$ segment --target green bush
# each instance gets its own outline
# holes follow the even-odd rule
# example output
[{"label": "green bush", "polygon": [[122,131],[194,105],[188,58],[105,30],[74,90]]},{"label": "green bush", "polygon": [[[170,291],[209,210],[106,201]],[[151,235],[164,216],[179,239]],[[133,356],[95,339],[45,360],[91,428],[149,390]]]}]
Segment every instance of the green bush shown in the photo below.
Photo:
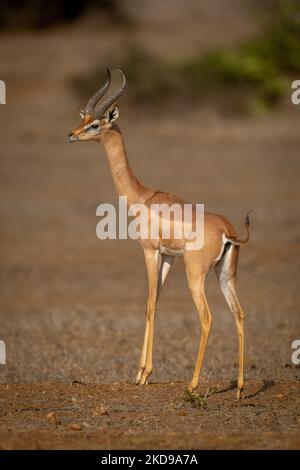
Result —
[{"label": "green bush", "polygon": [[[300,21],[298,3],[293,1],[279,2],[278,10],[274,13],[272,21],[267,23],[262,33],[257,37],[247,41],[235,48],[225,47],[213,51],[188,58],[184,57],[173,61],[164,60],[136,47],[129,47],[121,68],[125,71],[129,84],[127,95],[132,102],[138,105],[154,105],[180,101],[193,105],[208,96],[211,103],[233,106],[255,113],[260,113],[265,111],[278,103],[289,90],[291,78],[300,73]],[[77,77],[74,83],[78,93],[87,95],[95,90],[104,77],[102,68],[97,67],[86,77]]]},{"label": "green bush", "polygon": [[290,83],[290,78],[300,72],[300,26],[298,6],[295,2],[285,2],[280,4],[279,10],[272,22],[267,24],[262,34],[253,40],[249,40],[236,48],[223,48],[203,55],[178,62],[175,66],[177,73],[183,76],[183,80],[189,85],[185,88],[195,96],[210,89],[218,89],[226,93],[229,88],[243,92],[250,92],[246,96],[251,97],[248,108],[253,110],[253,104],[257,104],[258,109],[267,108],[279,102],[287,91]]}]

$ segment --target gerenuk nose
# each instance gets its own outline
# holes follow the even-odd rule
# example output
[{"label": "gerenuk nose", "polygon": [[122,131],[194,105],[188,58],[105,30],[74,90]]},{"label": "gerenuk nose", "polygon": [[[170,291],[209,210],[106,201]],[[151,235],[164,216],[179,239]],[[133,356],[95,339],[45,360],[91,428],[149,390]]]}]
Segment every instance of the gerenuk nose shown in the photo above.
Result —
[{"label": "gerenuk nose", "polygon": [[68,134],[67,138],[67,142],[70,143],[74,142],[76,139],[72,132]]}]

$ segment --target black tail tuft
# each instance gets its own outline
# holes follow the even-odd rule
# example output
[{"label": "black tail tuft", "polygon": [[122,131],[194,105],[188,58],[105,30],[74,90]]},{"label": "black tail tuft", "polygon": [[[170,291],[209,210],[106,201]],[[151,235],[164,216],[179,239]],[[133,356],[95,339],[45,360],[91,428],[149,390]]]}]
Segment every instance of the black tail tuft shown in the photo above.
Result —
[{"label": "black tail tuft", "polygon": [[246,215],[245,224],[247,227],[249,227],[250,223],[250,219],[249,215],[253,210],[254,209],[250,209],[250,211],[249,209]]},{"label": "black tail tuft", "polygon": [[242,245],[248,242],[248,241],[250,237],[249,224],[250,226],[250,220],[249,215],[251,211],[252,213],[252,209],[247,212],[245,222],[246,233],[246,237],[244,239],[240,239],[237,235],[235,238],[227,238],[232,244],[237,245]]}]

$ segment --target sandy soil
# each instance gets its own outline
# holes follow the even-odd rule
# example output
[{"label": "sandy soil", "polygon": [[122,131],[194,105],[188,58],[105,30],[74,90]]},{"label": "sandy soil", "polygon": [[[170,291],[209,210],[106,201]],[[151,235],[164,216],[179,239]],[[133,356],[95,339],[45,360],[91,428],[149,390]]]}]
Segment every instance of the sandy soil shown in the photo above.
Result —
[{"label": "sandy soil", "polygon": [[[153,385],[142,389],[127,383],[133,381],[138,363],[144,328],[147,281],[141,248],[133,241],[99,241],[96,237],[96,208],[99,203],[117,201],[102,150],[93,144],[67,146],[65,138],[68,130],[78,122],[76,111],[79,105],[68,86],[70,77],[90,66],[97,56],[99,62],[123,43],[123,33],[97,33],[66,28],[41,35],[2,35],[0,43],[1,73],[8,86],[8,104],[1,107],[0,145],[1,149],[1,311],[1,337],[7,344],[7,366],[0,366],[1,399],[0,440],[2,448],[115,448],[119,447],[212,448],[299,448],[299,400],[300,368],[291,363],[291,341],[300,338],[299,285],[299,110],[288,104],[274,114],[256,119],[220,116],[211,110],[185,110],[185,117],[176,112],[153,115],[120,104],[120,126],[124,133],[131,163],[140,179],[151,186],[172,191],[190,201],[204,202],[208,210],[223,213],[241,230],[246,211],[252,207],[251,241],[241,252],[239,273],[239,294],[246,313],[246,399],[237,403],[231,384],[237,376],[237,339],[233,320],[212,274],[208,280],[207,293],[214,320],[202,374],[200,391],[205,392],[208,385],[219,385],[219,391],[208,398],[208,409],[194,409],[182,400],[183,391],[193,372],[199,336],[199,324],[188,290],[182,263],[178,261],[161,297],[156,324]],[[93,408],[102,403],[109,408],[108,415],[92,417]],[[54,411],[61,424],[47,420],[46,415]],[[81,424],[82,431],[71,431],[70,423]],[[162,52],[166,53],[168,45],[164,30]],[[155,30],[155,45],[159,48],[159,28]]]},{"label": "sandy soil", "polygon": [[[299,383],[276,383],[271,381],[259,382],[252,381],[248,386],[248,391],[243,400],[236,400],[234,385],[221,383],[206,400],[206,408],[194,408],[183,400],[184,385],[179,383],[154,384],[142,387],[126,383],[110,385],[75,384],[71,385],[54,384],[16,385],[0,386],[0,410],[1,416],[0,435],[1,449],[121,449],[163,449],[167,448],[174,449],[261,449],[271,447],[277,449],[290,449],[299,448],[300,440]],[[204,393],[208,388],[202,385],[199,390]]]}]

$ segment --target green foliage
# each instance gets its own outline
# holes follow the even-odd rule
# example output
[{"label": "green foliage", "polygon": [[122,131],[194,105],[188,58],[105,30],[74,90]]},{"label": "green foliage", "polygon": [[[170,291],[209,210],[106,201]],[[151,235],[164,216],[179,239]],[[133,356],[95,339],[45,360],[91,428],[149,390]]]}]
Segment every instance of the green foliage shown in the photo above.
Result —
[{"label": "green foliage", "polygon": [[[257,114],[263,113],[278,103],[289,90],[291,78],[300,73],[300,21],[298,3],[292,0],[280,2],[278,8],[259,36],[249,40],[235,48],[225,47],[203,54],[188,58],[184,57],[173,61],[164,60],[136,47],[129,47],[127,54],[120,65],[127,75],[129,85],[127,95],[131,101],[137,105],[161,105],[177,102],[187,103],[191,106],[203,102],[205,96],[209,96],[209,102],[218,105],[236,107],[241,110]],[[74,82],[77,92],[86,96],[94,91],[105,77],[102,69],[97,68],[92,71],[88,77],[79,77]]]},{"label": "green foliage", "polygon": [[193,408],[207,409],[207,400],[206,402],[207,395],[203,396],[195,392],[193,392],[188,389],[184,390],[184,395],[183,400],[186,402],[190,403]]},{"label": "green foliage", "polygon": [[[142,103],[148,106],[156,105],[162,100],[164,103],[168,97],[173,97],[176,92],[176,76],[174,81],[170,72],[170,68],[169,64],[161,59],[150,54],[146,51],[134,46],[129,46],[122,64],[120,68],[126,73],[126,77],[129,85],[125,97],[127,96],[134,104],[138,105]],[[106,72],[104,67],[95,66],[89,74],[75,77],[72,81],[72,86],[76,94],[83,98],[88,96],[94,92],[106,79]],[[110,59],[110,64],[114,63],[118,64],[118,60]],[[110,65],[111,69],[114,66]]]},{"label": "green foliage", "polygon": [[157,57],[153,56],[147,52],[136,47],[130,47],[123,67],[126,72],[126,75],[130,84],[131,96],[136,103],[143,102],[150,105],[151,103],[155,104],[162,99],[164,100],[176,93],[176,80],[173,79],[170,73],[170,67],[168,63]]},{"label": "green foliage", "polygon": [[196,57],[187,60],[183,60],[175,65],[176,72],[182,75],[184,81],[188,84],[187,90],[195,96],[200,95],[210,89],[217,89],[225,92],[230,89],[244,93],[249,110],[259,112],[278,103],[288,89],[290,82],[289,78],[300,72],[300,21],[298,8],[295,2],[282,2],[272,22],[267,24],[262,34],[258,37],[248,41],[236,48],[224,48]]}]

